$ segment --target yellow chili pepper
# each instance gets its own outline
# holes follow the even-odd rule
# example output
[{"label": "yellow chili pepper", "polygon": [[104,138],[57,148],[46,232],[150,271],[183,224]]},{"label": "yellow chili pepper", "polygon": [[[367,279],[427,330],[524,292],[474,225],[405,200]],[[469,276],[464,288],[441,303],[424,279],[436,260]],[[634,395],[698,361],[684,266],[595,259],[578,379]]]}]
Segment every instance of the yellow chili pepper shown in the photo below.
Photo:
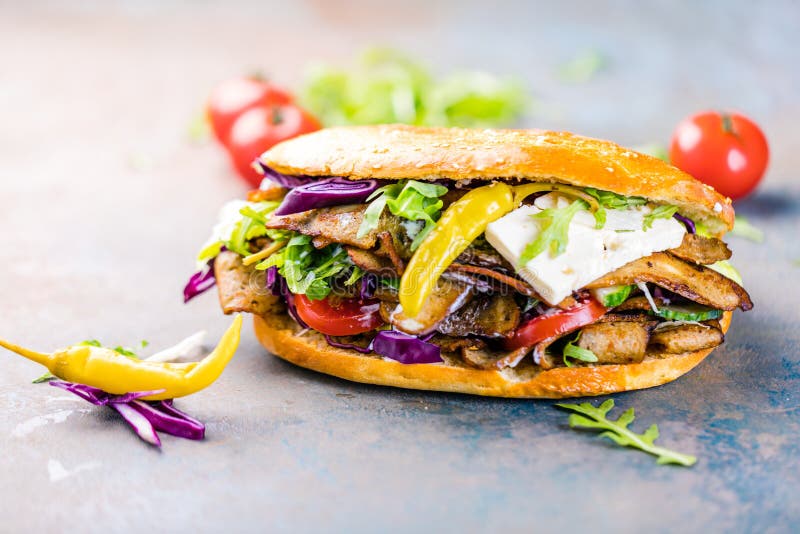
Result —
[{"label": "yellow chili pepper", "polygon": [[49,354],[35,352],[0,339],[0,346],[45,366],[56,377],[66,381],[93,386],[114,395],[143,391],[163,391],[141,399],[145,400],[161,400],[187,396],[208,387],[218,378],[238,348],[242,323],[242,315],[237,315],[213,352],[199,362],[179,363],[149,362],[126,357],[108,348],[89,346],[74,346]]},{"label": "yellow chili pepper", "polygon": [[438,279],[455,258],[469,246],[472,241],[485,231],[487,225],[513,210],[515,206],[512,188],[500,181],[492,184],[474,189],[449,206],[432,230],[421,244],[411,259],[401,279],[399,297],[405,316],[412,317],[417,315],[435,287]]}]

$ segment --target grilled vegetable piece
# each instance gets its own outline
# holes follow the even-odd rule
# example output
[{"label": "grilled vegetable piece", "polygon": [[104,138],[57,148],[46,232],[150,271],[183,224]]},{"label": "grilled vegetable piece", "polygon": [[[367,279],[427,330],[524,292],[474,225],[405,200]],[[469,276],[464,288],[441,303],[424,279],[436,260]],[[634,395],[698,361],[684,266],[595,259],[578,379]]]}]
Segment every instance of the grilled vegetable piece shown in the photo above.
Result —
[{"label": "grilled vegetable piece", "polygon": [[438,332],[452,336],[465,336],[474,335],[490,337],[502,337],[510,333],[518,326],[520,318],[520,309],[511,295],[496,294],[491,296],[485,295],[477,296],[456,312],[445,317],[437,327]]},{"label": "grilled vegetable piece", "polygon": [[704,321],[714,319],[719,319],[722,315],[723,311],[694,304],[687,304],[685,305],[678,305],[658,306],[658,312],[652,312],[661,317],[670,321]]},{"label": "grilled vegetable piece", "polygon": [[396,329],[406,333],[416,335],[430,333],[446,317],[465,305],[472,298],[473,292],[470,287],[460,283],[440,279],[427,301],[424,308],[417,316],[409,318],[400,307],[385,301],[381,303],[381,314],[385,321],[393,325]]},{"label": "grilled vegetable piece", "polygon": [[717,309],[730,311],[738,307],[745,311],[752,309],[752,303],[746,291],[737,283],[706,267],[691,264],[669,254],[661,252],[629,263],[587,285],[588,289],[593,289],[625,284],[635,284],[641,282],[650,282],[667,289],[697,303]]},{"label": "grilled vegetable piece", "polygon": [[618,306],[624,302],[630,294],[634,286],[628,285],[622,285],[618,286],[612,286],[605,288],[599,288],[591,291],[592,296],[602,304],[605,306],[610,308]]}]

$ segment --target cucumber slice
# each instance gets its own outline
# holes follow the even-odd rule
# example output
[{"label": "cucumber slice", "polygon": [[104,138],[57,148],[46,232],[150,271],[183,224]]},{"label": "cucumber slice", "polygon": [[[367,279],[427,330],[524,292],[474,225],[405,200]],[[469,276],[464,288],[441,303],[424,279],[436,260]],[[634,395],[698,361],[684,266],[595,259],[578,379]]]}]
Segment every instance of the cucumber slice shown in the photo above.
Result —
[{"label": "cucumber slice", "polygon": [[677,305],[663,306],[659,307],[658,313],[648,312],[671,321],[694,321],[699,322],[714,319],[718,319],[724,313],[720,310],[710,308],[696,304],[688,304],[686,305]]},{"label": "cucumber slice", "polygon": [[594,298],[606,307],[616,307],[623,303],[629,296],[634,286],[630,285],[619,285],[609,287],[590,290]]}]

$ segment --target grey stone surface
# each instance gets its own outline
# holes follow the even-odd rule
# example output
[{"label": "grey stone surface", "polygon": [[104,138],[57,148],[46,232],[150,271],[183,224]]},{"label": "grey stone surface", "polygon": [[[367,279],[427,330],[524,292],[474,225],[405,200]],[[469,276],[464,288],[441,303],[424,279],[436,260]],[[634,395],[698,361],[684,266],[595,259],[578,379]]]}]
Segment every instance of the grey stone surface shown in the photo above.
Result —
[{"label": "grey stone surface", "polygon": [[[218,80],[260,67],[284,83],[296,83],[309,59],[345,60],[365,44],[386,43],[409,50],[442,70],[472,66],[522,77],[539,102],[527,124],[611,138],[629,144],[665,140],[683,115],[706,107],[743,109],[762,123],[773,147],[771,169],[759,193],[737,206],[768,236],[762,245],[731,238],[735,260],[757,305],[753,313],[737,314],[726,344],[684,379],[656,389],[614,396],[620,408],[637,407],[636,429],[657,421],[664,444],[699,456],[692,470],[656,466],[652,458],[565,428],[566,416],[546,402],[489,399],[362,386],[307,372],[266,355],[247,329],[238,355],[216,385],[178,404],[208,424],[207,441],[198,443],[166,437],[161,452],[142,444],[114,414],[82,403],[48,386],[29,384],[41,369],[3,351],[0,357],[0,531],[318,531],[433,530],[456,531],[792,531],[800,521],[796,494],[800,479],[800,335],[798,306],[800,206],[798,123],[800,119],[800,9],[796,2],[612,2],[506,3],[441,2],[166,3],[151,1],[122,3],[2,3],[0,21],[0,335],[39,349],[53,349],[88,337],[131,345],[145,338],[157,349],[203,328],[215,339],[228,324],[210,294],[184,307],[179,293],[220,203],[244,193],[217,146],[191,143],[187,132],[209,88]],[[609,67],[585,85],[562,84],[553,73],[561,63],[588,48],[608,56]]]}]

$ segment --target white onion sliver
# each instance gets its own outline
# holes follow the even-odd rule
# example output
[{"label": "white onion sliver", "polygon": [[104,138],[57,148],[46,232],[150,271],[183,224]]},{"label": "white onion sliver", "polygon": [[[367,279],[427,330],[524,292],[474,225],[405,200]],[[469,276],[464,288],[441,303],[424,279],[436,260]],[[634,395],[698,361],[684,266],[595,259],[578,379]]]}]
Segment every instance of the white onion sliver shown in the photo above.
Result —
[{"label": "white onion sliver", "polygon": [[206,331],[199,331],[183,340],[171,347],[158,352],[144,359],[147,361],[156,362],[171,362],[188,355],[197,349],[201,348],[207,333]]},{"label": "white onion sliver", "polygon": [[134,430],[141,439],[155,446],[161,447],[160,440],[152,424],[141,414],[132,407],[126,404],[111,404],[110,406],[117,411]]},{"label": "white onion sliver", "polygon": [[642,282],[638,282],[636,285],[644,294],[646,298],[654,313],[658,314],[659,311],[653,298],[648,288],[647,287],[646,283]]}]

